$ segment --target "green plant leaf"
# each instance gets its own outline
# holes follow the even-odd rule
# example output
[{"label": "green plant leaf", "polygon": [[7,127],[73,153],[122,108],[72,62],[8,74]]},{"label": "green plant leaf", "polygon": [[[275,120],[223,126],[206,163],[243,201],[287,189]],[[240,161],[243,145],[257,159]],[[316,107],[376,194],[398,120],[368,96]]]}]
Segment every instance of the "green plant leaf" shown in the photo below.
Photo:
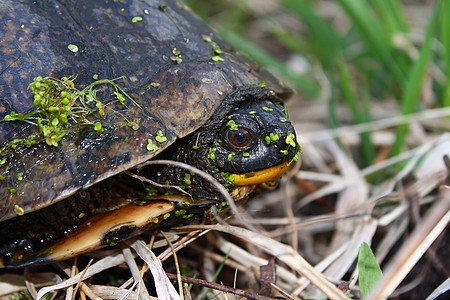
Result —
[{"label": "green plant leaf", "polygon": [[358,257],[359,279],[359,285],[362,298],[365,298],[370,292],[373,288],[377,282],[382,276],[382,272],[371,249],[367,243],[363,243],[360,247]]}]

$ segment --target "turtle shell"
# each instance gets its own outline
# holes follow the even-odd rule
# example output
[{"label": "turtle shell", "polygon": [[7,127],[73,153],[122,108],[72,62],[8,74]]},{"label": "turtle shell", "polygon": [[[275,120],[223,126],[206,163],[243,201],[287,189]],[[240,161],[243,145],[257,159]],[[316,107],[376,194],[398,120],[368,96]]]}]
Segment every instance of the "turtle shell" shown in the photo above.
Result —
[{"label": "turtle shell", "polygon": [[[0,2],[0,52],[0,133],[0,221],[6,220],[50,205],[96,183],[150,159],[174,142],[201,127],[216,111],[225,97],[237,87],[250,84],[256,85],[264,80],[266,86],[283,98],[290,93],[279,81],[243,56],[236,53],[185,5],[181,1],[131,0],[121,1],[103,0],[89,1],[71,0],[25,1],[5,0]],[[57,78],[75,76],[72,83],[81,89],[90,85],[98,78],[112,80],[129,96],[118,102],[112,84],[99,90],[98,97],[105,107],[105,114],[99,117],[104,132],[100,133],[92,127],[74,124],[70,132],[55,146],[42,141],[28,147],[15,141],[22,141],[39,132],[37,124],[23,121],[6,122],[4,118],[13,112],[25,115],[35,110],[33,94],[28,87],[37,76]],[[148,148],[149,140],[155,142],[157,136],[166,137],[154,148]]]}]

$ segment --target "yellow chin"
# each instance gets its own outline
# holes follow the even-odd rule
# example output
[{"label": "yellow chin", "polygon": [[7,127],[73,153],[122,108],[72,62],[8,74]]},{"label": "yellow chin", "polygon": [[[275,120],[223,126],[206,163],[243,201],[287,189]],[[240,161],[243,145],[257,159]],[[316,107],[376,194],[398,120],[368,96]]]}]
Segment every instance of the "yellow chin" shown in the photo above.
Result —
[{"label": "yellow chin", "polygon": [[275,180],[282,176],[286,171],[289,167],[292,161],[288,161],[284,163],[277,166],[272,167],[258,171],[246,174],[233,174],[234,178],[234,184],[237,186],[243,186],[254,185],[266,182]]}]

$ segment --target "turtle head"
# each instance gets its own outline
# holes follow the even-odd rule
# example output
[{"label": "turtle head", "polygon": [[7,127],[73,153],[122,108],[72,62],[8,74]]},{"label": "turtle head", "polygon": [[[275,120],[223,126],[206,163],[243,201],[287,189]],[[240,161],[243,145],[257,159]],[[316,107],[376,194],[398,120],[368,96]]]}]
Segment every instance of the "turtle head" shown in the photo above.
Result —
[{"label": "turtle head", "polygon": [[[288,119],[285,107],[275,93],[267,89],[251,87],[245,87],[236,90],[227,97],[210,120],[195,132],[181,140],[172,153],[172,159],[190,164],[212,175],[228,189],[234,198],[239,199],[243,198],[257,186],[276,186],[272,183],[277,180],[298,157],[299,148],[293,126]],[[213,200],[220,199],[217,191],[200,177],[186,171],[171,167],[167,167],[163,172],[164,180],[172,185],[182,185],[190,195],[196,198]]]},{"label": "turtle head", "polygon": [[216,132],[216,137],[211,144],[206,157],[207,163],[215,167],[229,181],[237,186],[245,186],[258,184],[274,180],[281,176],[295,157],[298,151],[298,147],[294,130],[285,113],[285,109],[283,105],[270,99],[261,99],[254,101],[241,103],[235,108],[220,122]]}]

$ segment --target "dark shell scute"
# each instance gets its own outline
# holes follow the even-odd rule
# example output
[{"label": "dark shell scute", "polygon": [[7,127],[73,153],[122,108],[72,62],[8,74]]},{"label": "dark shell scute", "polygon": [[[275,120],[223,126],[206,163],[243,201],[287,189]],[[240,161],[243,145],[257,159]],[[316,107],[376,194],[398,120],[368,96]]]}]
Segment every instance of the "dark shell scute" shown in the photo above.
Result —
[{"label": "dark shell scute", "polygon": [[[0,174],[4,179],[0,181],[0,220],[7,219],[50,205],[76,192],[152,158],[176,140],[198,129],[214,114],[225,97],[237,87],[251,84],[256,85],[264,79],[267,88],[275,90],[278,94],[286,92],[275,78],[260,70],[251,62],[235,53],[180,1],[135,0],[119,1],[98,0],[94,1],[66,0],[31,1],[3,0],[0,4],[0,121],[10,112],[27,113],[34,110],[32,93],[27,86],[38,76],[59,78],[73,76],[76,88],[82,89],[92,84],[95,78],[113,80],[133,98],[120,105],[112,95],[112,86],[102,89],[101,100],[107,107],[105,116],[100,120],[105,131],[99,134],[91,128],[77,127],[55,147],[41,142],[29,148],[22,146],[1,157]],[[37,127],[24,122],[0,122],[0,149],[13,139],[24,139],[37,131]],[[226,61],[212,61],[214,50],[204,37],[211,36],[224,53],[219,55]],[[168,139],[162,143],[155,142],[155,137],[159,131]],[[150,139],[157,146],[157,150],[147,148]],[[73,52],[68,45],[74,45],[79,49]]]}]

